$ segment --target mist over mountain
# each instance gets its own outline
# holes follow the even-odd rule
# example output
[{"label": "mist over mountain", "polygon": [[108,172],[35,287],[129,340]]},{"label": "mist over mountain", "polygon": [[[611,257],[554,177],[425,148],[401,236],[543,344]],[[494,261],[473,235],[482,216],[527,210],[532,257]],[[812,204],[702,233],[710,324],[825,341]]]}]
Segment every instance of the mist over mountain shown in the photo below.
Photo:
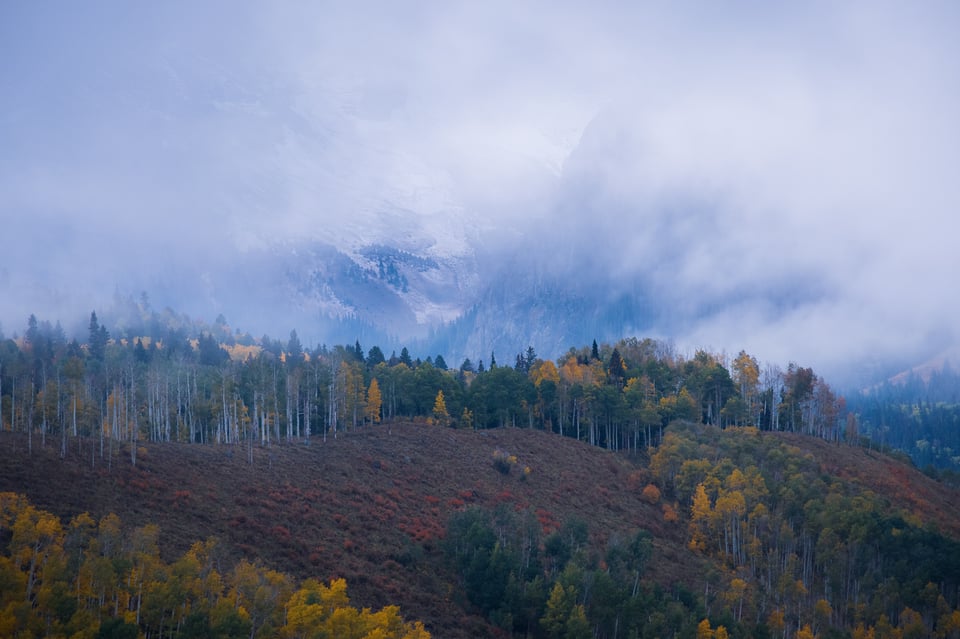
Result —
[{"label": "mist over mountain", "polygon": [[956,6],[938,2],[919,8],[864,4],[761,8],[738,2],[722,11],[700,6],[577,8],[543,3],[465,7],[267,7],[249,3],[171,3],[160,6],[6,7],[0,10],[0,132],[4,141],[0,156],[0,323],[7,334],[21,330],[29,313],[70,324],[120,297],[147,292],[153,304],[209,320],[223,313],[233,326],[281,337],[294,327],[307,343],[415,344],[426,354],[507,360],[530,345],[549,358],[573,345],[637,334],[671,340],[681,349],[746,350],[769,362],[800,360],[837,379],[901,370],[955,347],[957,303],[941,283],[960,268],[953,244],[960,191],[952,169],[959,161]]}]

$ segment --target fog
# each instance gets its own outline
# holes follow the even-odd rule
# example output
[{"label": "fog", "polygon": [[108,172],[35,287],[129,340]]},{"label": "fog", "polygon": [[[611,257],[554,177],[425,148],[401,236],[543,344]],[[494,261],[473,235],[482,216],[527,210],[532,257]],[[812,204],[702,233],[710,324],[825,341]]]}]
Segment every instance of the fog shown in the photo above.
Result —
[{"label": "fog", "polygon": [[279,336],[292,327],[260,304],[241,310],[192,303],[204,291],[204,275],[271,244],[317,239],[349,248],[388,239],[429,255],[469,255],[478,245],[529,250],[544,269],[589,275],[611,290],[644,285],[667,319],[653,331],[685,348],[744,349],[772,362],[795,360],[833,372],[864,361],[916,362],[954,346],[958,302],[949,285],[960,271],[956,249],[960,153],[960,50],[955,36],[960,12],[954,3],[816,2],[784,7],[745,1],[719,4],[684,2],[623,8],[621,3],[409,3],[4,3],[0,11],[0,318],[7,335],[22,328],[29,313],[67,323],[122,291],[148,290],[158,300],[195,313],[249,318],[252,307]]}]

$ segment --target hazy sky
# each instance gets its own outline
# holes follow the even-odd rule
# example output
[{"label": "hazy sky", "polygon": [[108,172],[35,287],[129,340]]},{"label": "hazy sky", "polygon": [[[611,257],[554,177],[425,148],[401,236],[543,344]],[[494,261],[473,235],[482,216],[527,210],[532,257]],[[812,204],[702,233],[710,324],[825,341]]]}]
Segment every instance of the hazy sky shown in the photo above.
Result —
[{"label": "hazy sky", "polygon": [[780,363],[793,359],[828,367],[875,352],[893,355],[932,351],[954,344],[960,191],[960,5],[954,2],[472,2],[118,2],[0,2],[0,319],[7,334],[21,329],[29,312],[55,319],[58,306],[87,308],[90,294],[209,264],[226,255],[288,238],[326,238],[353,245],[377,239],[403,221],[417,249],[441,255],[463,253],[487,231],[525,233],[540,227],[572,234],[598,247],[594,266],[621,284],[643,276],[661,301],[700,319],[679,325],[679,343],[753,352]]}]

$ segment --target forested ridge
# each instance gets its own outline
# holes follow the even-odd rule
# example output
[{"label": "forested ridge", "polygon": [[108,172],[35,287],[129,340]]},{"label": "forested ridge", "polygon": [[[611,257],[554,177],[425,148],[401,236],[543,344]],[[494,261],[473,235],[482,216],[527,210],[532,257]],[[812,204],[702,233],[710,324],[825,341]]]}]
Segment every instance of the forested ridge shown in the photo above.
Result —
[{"label": "forested ridge", "polygon": [[368,424],[404,419],[421,419],[461,428],[530,427],[553,432],[611,450],[640,450],[660,442],[663,427],[677,418],[721,427],[752,425],[764,430],[800,432],[832,441],[860,441],[857,419],[829,384],[812,370],[791,362],[784,371],[775,365],[764,365],[742,350],[735,358],[700,350],[691,357],[680,355],[667,343],[629,337],[611,345],[574,348],[556,361],[538,358],[533,346],[498,363],[495,353],[449,367],[442,354],[414,359],[406,347],[388,356],[376,345],[365,351],[359,343],[305,350],[294,330],[286,342],[232,333],[222,317],[213,327],[195,327],[147,312],[150,320],[112,332],[92,312],[85,342],[68,340],[60,327],[30,316],[23,337],[0,342],[0,411],[5,429],[45,437],[92,436],[110,441],[167,441],[259,445],[329,437]]},{"label": "forested ridge", "polygon": [[[438,636],[472,636],[494,632],[533,637],[960,636],[957,492],[881,452],[891,431],[877,429],[809,368],[763,366],[743,351],[731,360],[702,350],[687,359],[660,342],[632,339],[573,350],[555,362],[538,358],[532,347],[501,365],[494,357],[449,368],[441,355],[422,360],[353,345],[304,351],[294,331],[286,343],[231,334],[224,321],[194,336],[182,329],[110,333],[93,313],[86,342],[67,340],[59,328],[31,317],[23,337],[0,344],[0,408],[12,450],[3,469],[1,489],[26,493],[69,522],[87,509],[107,517],[105,501],[132,515],[139,526],[180,522],[174,512],[182,509],[205,522],[189,532],[168,531],[179,553],[212,535],[225,535],[225,553],[234,563],[264,557],[301,580],[319,576],[319,584],[345,576],[371,606],[398,602]],[[185,612],[178,626],[137,625],[144,636],[185,636]],[[19,604],[38,615],[43,605],[31,586]],[[176,459],[195,473],[193,484],[174,479]],[[36,486],[42,473],[66,472],[57,486]],[[28,567],[10,545],[11,574]],[[127,623],[132,611],[129,599],[113,612]]]}]

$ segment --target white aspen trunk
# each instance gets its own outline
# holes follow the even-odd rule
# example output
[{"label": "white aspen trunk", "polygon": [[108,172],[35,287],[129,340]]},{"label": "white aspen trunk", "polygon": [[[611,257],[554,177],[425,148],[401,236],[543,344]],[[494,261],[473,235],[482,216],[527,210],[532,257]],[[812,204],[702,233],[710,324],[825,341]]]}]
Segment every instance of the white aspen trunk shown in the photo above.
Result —
[{"label": "white aspen trunk", "polygon": [[327,437],[327,430],[332,430],[334,438],[336,440],[337,432],[337,423],[338,419],[337,410],[337,404],[335,375],[332,374],[329,387],[328,410],[328,421],[327,428],[324,429],[324,435],[323,440],[326,441]]},{"label": "white aspen trunk", "polygon": [[139,433],[138,414],[136,403],[135,382],[133,369],[131,367],[130,376],[130,406],[132,414],[131,453],[131,461],[133,466],[136,466],[136,461],[138,438]]},{"label": "white aspen trunk", "polygon": [[41,380],[42,386],[41,391],[42,395],[41,408],[41,446],[45,448],[45,437],[47,429],[47,413],[46,409],[47,405],[47,396],[46,398],[47,388],[46,367],[44,364],[41,368]]},{"label": "white aspen trunk", "polygon": [[287,426],[286,431],[288,443],[292,440],[292,414],[293,410],[291,404],[290,379],[288,375],[287,380],[287,386],[285,396],[285,410]]},{"label": "white aspen trunk", "polygon": [[273,404],[274,404],[273,416],[274,422],[275,438],[278,443],[281,443],[280,422],[279,418],[278,395],[278,368],[276,364],[274,364]]}]

